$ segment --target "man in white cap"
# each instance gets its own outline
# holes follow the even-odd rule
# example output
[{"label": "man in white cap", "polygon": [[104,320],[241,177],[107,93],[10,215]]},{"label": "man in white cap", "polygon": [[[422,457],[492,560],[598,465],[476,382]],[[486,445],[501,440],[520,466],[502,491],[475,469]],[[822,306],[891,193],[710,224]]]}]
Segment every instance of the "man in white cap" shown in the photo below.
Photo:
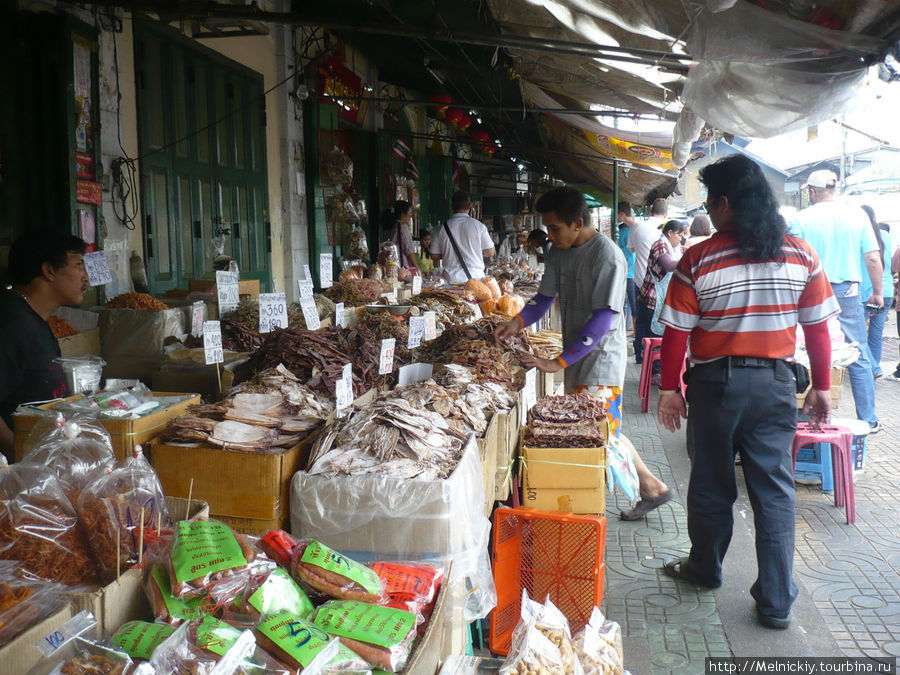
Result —
[{"label": "man in white cap", "polygon": [[[869,423],[873,434],[883,428],[875,412],[874,380],[870,363],[871,356],[867,346],[866,320],[863,309],[863,299],[867,304],[883,306],[883,273],[879,247],[864,210],[834,200],[838,178],[831,170],[818,170],[811,173],[804,188],[808,189],[811,206],[797,213],[791,224],[791,232],[809,242],[819,255],[823,268],[841,307],[840,326],[848,343],[856,343],[860,351],[860,358],[848,368],[858,418]],[[862,274],[868,274],[873,290],[872,294],[867,300],[859,297]],[[860,262],[865,261],[865,270]]]}]

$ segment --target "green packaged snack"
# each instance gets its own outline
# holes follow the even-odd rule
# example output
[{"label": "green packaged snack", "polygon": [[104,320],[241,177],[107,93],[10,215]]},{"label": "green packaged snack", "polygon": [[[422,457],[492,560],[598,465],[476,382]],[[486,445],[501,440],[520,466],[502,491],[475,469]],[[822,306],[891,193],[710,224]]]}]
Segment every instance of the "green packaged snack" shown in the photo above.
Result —
[{"label": "green packaged snack", "polygon": [[206,616],[199,620],[192,628],[190,635],[191,642],[201,649],[206,650],[222,657],[228,650],[241,635],[241,631],[233,626],[217,618]]},{"label": "green packaged snack", "polygon": [[287,612],[300,617],[307,618],[314,610],[314,606],[306,594],[289,575],[286,571],[281,568],[277,568],[271,572],[266,580],[246,599],[246,603],[261,615],[268,615],[283,612]]},{"label": "green packaged snack", "polygon": [[292,566],[295,578],[314,590],[331,597],[373,603],[377,602],[383,598],[383,584],[377,573],[361,564],[333,550],[314,539],[302,540],[294,549],[292,555]]},{"label": "green packaged snack", "polygon": [[172,592],[176,597],[185,597],[201,593],[204,586],[208,584],[212,575],[222,571],[245,567],[254,557],[252,548],[226,525],[217,521],[182,521],[177,524],[175,539],[172,549],[170,569]]},{"label": "green packaged snack", "polygon": [[158,645],[175,632],[175,628],[168,625],[152,623],[141,621],[130,621],[121,626],[111,638],[112,643],[125,651],[130,657],[147,660],[151,658],[153,652]]},{"label": "green packaged snack", "polygon": [[417,615],[403,610],[353,601],[340,600],[328,602],[317,609],[313,619],[316,625],[330,633],[339,636],[342,643],[372,664],[390,672],[402,670],[406,663],[416,634]]},{"label": "green packaged snack", "polygon": [[181,598],[176,597],[171,593],[169,573],[164,565],[158,564],[153,567],[148,575],[145,585],[145,590],[156,620],[175,625],[184,620],[193,620],[205,614],[207,601],[205,597]]},{"label": "green packaged snack", "polygon": [[333,668],[343,670],[366,669],[368,664],[358,656],[335,640],[331,635],[307,620],[287,612],[280,612],[265,618],[255,630],[258,644],[281,662],[301,671],[315,663],[319,665],[327,664]]}]

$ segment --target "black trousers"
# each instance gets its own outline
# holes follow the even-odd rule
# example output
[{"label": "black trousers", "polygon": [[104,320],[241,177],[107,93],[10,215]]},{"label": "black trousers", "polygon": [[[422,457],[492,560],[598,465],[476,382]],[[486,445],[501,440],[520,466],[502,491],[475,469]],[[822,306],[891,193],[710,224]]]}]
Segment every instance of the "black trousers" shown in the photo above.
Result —
[{"label": "black trousers", "polygon": [[642,361],[643,351],[643,346],[642,339],[646,337],[662,337],[653,333],[651,329],[651,325],[654,309],[647,307],[642,300],[638,299],[637,304],[636,318],[634,330],[635,334],[633,344],[634,344],[635,360],[639,365]]},{"label": "black trousers", "polygon": [[733,529],[733,505],[737,497],[734,455],[740,451],[747,489],[754,514],[758,576],[750,590],[761,613],[779,617],[787,616],[798,592],[792,573],[795,540],[795,495],[791,450],[797,420],[794,373],[786,363],[777,361],[767,367],[736,367],[729,358],[711,363],[694,366],[689,376],[687,392],[689,407],[687,442],[692,465],[687,500],[689,534],[691,541],[690,565],[700,578],[714,584],[722,579],[722,564],[730,543]]}]

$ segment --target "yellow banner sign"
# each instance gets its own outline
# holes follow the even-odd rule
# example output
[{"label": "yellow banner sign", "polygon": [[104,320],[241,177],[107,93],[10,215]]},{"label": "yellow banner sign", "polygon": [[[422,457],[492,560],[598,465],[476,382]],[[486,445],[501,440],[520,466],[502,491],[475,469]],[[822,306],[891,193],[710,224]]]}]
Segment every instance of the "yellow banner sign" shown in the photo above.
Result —
[{"label": "yellow banner sign", "polygon": [[672,154],[671,149],[645,145],[626,141],[619,139],[582,130],[586,138],[594,148],[609,156],[634,163],[657,167],[668,170],[677,170],[672,161]]}]

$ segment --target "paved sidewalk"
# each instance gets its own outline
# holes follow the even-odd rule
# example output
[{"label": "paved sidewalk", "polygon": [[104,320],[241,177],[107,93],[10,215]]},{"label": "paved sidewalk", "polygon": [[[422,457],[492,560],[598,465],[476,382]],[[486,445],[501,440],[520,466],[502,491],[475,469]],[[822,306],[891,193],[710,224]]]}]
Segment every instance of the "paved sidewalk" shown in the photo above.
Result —
[{"label": "paved sidewalk", "polygon": [[[875,406],[886,429],[870,438],[865,469],[855,475],[857,523],[846,525],[844,508],[835,508],[832,494],[823,494],[818,485],[797,485],[797,540],[794,575],[800,588],[791,628],[783,632],[763,628],[756,622],[755,605],[748,591],[756,576],[752,513],[740,473],[734,537],[725,563],[723,588],[706,592],[672,580],[661,572],[663,561],[689,551],[685,507],[689,469],[683,430],[673,435],[657,425],[655,417],[656,394],[651,395],[651,413],[641,414],[637,392],[638,366],[631,365],[627,376],[623,431],[632,439],[648,466],[677,493],[674,499],[639,522],[623,522],[617,515],[630,504],[618,492],[609,499],[606,584],[604,611],[624,627],[627,667],[633,675],[703,674],[705,657],[750,656],[900,656],[900,407],[900,382],[877,381]],[[883,369],[891,373],[900,358],[894,312],[885,328]],[[855,417],[848,378],[835,417]]]}]

